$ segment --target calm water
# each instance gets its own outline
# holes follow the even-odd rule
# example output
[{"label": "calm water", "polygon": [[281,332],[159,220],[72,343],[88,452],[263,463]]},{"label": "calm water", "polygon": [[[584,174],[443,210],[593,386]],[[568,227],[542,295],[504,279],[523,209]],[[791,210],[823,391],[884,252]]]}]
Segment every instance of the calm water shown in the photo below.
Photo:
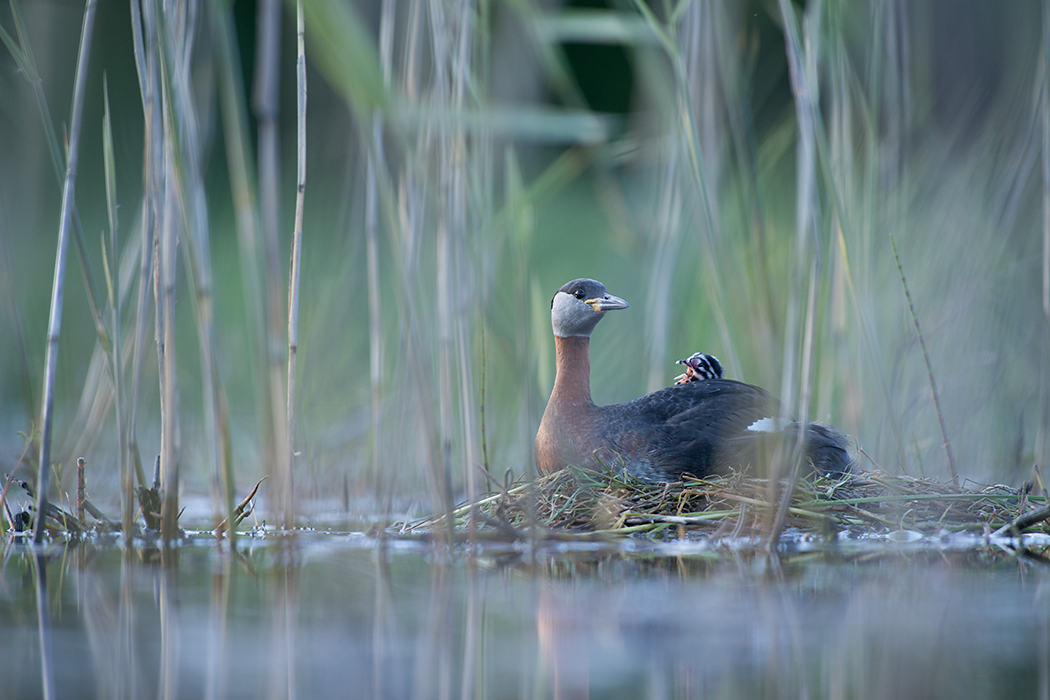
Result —
[{"label": "calm water", "polygon": [[[218,550],[213,539],[202,536],[165,557],[156,551],[91,546],[50,550],[40,560],[18,545],[8,546],[0,573],[0,698],[43,698],[46,682],[62,698],[545,698],[1048,698],[1050,691],[1050,569],[1003,555],[996,547],[931,544],[860,543],[831,550],[795,551],[776,561],[744,550],[716,552],[703,543],[573,544],[529,550],[501,545],[452,552],[421,543],[377,540],[363,535],[303,532],[294,536],[245,538],[237,555]],[[45,570],[46,598],[39,599],[35,565]]]}]

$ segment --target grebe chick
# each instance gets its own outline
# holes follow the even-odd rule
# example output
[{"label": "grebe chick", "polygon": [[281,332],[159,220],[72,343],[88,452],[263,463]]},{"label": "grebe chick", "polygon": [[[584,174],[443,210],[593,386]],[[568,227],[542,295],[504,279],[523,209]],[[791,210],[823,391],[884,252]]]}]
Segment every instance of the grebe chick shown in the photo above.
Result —
[{"label": "grebe chick", "polygon": [[716,357],[707,353],[698,352],[683,360],[677,360],[676,364],[686,365],[685,373],[675,376],[674,385],[684,384],[688,382],[712,379],[721,379],[723,375],[723,368]]}]

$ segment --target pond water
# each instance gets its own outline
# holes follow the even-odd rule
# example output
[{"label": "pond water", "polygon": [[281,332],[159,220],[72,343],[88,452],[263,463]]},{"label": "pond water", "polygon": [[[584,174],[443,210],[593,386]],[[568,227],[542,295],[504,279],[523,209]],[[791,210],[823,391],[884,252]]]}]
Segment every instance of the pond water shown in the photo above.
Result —
[{"label": "pond water", "polygon": [[702,541],[573,542],[539,546],[492,544],[457,548],[349,533],[304,531],[279,536],[271,531],[243,538],[235,554],[208,536],[192,537],[172,551],[87,544],[34,553],[21,544],[7,546],[0,576],[0,698],[68,697],[85,698],[696,698],[1047,698],[1050,694],[1050,570],[1037,559],[1004,555],[1002,548],[977,541],[857,542],[828,547],[791,543],[774,559],[743,543],[716,547]]}]

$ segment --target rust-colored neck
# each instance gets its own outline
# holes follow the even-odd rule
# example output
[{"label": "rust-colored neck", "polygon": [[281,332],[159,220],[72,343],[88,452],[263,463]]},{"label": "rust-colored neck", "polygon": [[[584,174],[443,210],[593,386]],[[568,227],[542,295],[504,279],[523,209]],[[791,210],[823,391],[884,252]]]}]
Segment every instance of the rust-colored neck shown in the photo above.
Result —
[{"label": "rust-colored neck", "polygon": [[555,336],[556,356],[556,377],[551,399],[552,404],[557,399],[557,404],[569,406],[593,405],[591,397],[590,382],[589,338],[581,336],[561,337]]},{"label": "rust-colored neck", "polygon": [[540,474],[549,474],[571,464],[590,467],[592,450],[596,447],[598,438],[594,426],[597,410],[591,399],[589,380],[589,337],[556,337],[556,377],[554,386],[537,434],[535,444],[536,465]]}]

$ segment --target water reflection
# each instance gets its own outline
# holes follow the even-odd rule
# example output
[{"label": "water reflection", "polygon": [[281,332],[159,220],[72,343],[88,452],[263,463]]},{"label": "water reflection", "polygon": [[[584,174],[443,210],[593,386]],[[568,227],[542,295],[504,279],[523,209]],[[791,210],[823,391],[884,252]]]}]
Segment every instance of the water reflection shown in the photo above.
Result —
[{"label": "water reflection", "polygon": [[271,579],[263,605],[268,609],[270,650],[269,675],[266,696],[274,700],[285,698],[291,700],[296,697],[296,621],[298,614],[298,573],[301,563],[298,558],[297,540],[294,535],[281,540],[275,548],[276,560],[269,571]]},{"label": "water reflection", "polygon": [[204,700],[218,700],[227,696],[228,678],[226,671],[228,665],[227,622],[229,614],[230,586],[231,577],[230,573],[232,556],[227,549],[218,549],[217,559],[214,563],[211,579],[211,592],[205,684]]},{"label": "water reflection", "polygon": [[381,542],[361,536],[303,534],[249,541],[240,553],[222,549],[209,539],[163,554],[86,546],[38,554],[9,545],[0,572],[0,697],[195,698],[479,698],[850,697],[854,698],[1043,697],[1050,693],[1050,576],[1045,568],[1007,559],[988,561],[982,552],[882,550],[859,556],[814,551],[780,561],[743,552],[719,556],[700,550],[670,555],[585,544],[525,553],[512,548],[475,550],[475,556],[396,541]]},{"label": "water reflection", "polygon": [[39,643],[41,680],[40,687],[44,698],[54,698],[54,677],[52,666],[49,601],[48,595],[46,558],[40,553],[32,553],[28,555],[32,566],[32,577],[35,585],[34,592],[36,600],[37,622],[37,631]]}]

